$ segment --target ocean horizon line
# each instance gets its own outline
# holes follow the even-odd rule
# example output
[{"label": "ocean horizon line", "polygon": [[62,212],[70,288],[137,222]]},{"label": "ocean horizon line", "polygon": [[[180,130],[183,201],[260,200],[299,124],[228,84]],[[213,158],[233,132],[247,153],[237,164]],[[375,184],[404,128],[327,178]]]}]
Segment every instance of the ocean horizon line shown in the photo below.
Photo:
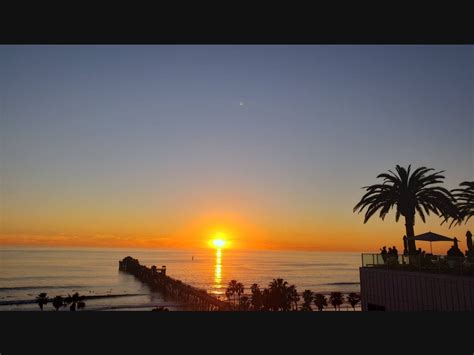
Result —
[{"label": "ocean horizon line", "polygon": [[[172,250],[179,251],[215,251],[215,248],[203,247],[172,247],[168,246],[150,247],[144,247],[136,246],[132,247],[114,246],[78,246],[56,245],[26,245],[18,244],[20,245],[9,244],[7,245],[0,245],[0,251],[19,250],[25,250],[29,249],[34,250],[61,250],[65,251],[88,250],[109,250],[148,251]],[[317,249],[284,248],[283,248],[223,248],[224,251],[239,252],[299,252],[303,253],[307,252],[312,253],[336,253],[359,254],[372,252],[374,251],[362,250],[357,250]]]}]

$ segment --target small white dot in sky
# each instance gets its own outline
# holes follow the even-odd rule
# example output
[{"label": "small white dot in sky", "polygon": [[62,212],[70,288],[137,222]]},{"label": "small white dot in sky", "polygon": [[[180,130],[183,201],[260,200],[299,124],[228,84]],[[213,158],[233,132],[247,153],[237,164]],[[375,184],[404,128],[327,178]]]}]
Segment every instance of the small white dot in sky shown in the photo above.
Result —
[{"label": "small white dot in sky", "polygon": [[244,103],[242,101],[239,103],[241,107],[242,105],[243,107]]}]

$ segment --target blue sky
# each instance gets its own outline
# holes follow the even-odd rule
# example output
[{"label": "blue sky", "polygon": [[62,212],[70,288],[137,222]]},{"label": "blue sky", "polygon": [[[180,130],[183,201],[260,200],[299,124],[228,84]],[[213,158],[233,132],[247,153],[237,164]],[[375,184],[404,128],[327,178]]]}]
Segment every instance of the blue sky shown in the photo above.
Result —
[{"label": "blue sky", "polygon": [[[171,209],[184,215],[173,224],[185,223],[192,213],[220,209],[240,213],[248,208],[254,209],[263,230],[284,229],[293,230],[303,223],[308,231],[316,229],[327,216],[338,214],[348,223],[361,186],[375,182],[375,175],[399,164],[423,165],[447,171],[447,186],[452,187],[473,177],[474,46],[256,46],[0,46],[0,120],[3,230],[9,233],[61,233],[61,228],[54,228],[54,217],[75,206],[83,217],[67,227],[92,224],[83,231],[94,233],[93,216],[109,210],[118,219],[138,213],[137,225],[146,220],[158,230],[166,222],[154,224],[154,213],[166,217]],[[291,228],[278,223],[284,217],[291,221]],[[171,227],[163,227],[163,234],[170,233]],[[22,222],[21,215],[27,215],[29,222]],[[113,227],[104,227],[108,233],[114,233]],[[111,216],[110,225],[117,222]]]}]

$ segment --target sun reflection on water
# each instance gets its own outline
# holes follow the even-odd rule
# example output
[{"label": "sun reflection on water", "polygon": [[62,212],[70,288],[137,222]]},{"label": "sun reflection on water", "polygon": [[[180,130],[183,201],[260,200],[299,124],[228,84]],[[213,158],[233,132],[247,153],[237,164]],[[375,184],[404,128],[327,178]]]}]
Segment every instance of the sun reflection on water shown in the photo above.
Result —
[{"label": "sun reflection on water", "polygon": [[222,277],[222,253],[221,248],[217,248],[216,251],[215,267],[214,276],[214,280],[215,286],[214,284],[215,289],[219,289],[221,287]]}]

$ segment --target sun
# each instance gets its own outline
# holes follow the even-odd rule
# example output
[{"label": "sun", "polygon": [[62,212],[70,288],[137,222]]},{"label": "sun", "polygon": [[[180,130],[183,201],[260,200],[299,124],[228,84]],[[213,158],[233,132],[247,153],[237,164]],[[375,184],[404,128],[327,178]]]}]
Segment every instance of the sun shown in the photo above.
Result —
[{"label": "sun", "polygon": [[220,248],[224,247],[226,243],[225,240],[221,239],[214,239],[212,243],[213,243],[213,244],[216,248]]},{"label": "sun", "polygon": [[218,232],[213,235],[213,239],[211,240],[209,244],[213,247],[217,249],[223,248],[227,246],[228,246],[228,239],[226,234],[222,232]]}]

